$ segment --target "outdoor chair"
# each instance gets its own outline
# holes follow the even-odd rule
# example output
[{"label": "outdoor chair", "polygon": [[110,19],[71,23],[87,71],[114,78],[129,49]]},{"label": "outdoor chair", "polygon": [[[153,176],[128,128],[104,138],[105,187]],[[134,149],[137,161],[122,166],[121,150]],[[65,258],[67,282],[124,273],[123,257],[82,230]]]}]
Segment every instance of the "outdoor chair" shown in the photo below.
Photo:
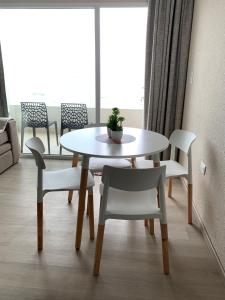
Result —
[{"label": "outdoor chair", "polygon": [[[60,135],[62,136],[65,129],[68,129],[68,131],[71,131],[71,129],[80,129],[84,128],[84,126],[88,124],[88,117],[87,108],[86,104],[76,103],[61,103],[61,126]],[[62,154],[62,148],[60,145],[60,154]]]},{"label": "outdoor chair", "polygon": [[27,127],[31,127],[33,130],[33,135],[35,138],[36,134],[36,128],[46,128],[47,134],[48,150],[48,154],[50,154],[50,136],[49,127],[53,125],[55,126],[56,141],[58,146],[58,138],[57,121],[49,121],[48,118],[48,114],[46,104],[43,102],[21,102],[21,153],[23,153],[24,133],[24,129]]}]

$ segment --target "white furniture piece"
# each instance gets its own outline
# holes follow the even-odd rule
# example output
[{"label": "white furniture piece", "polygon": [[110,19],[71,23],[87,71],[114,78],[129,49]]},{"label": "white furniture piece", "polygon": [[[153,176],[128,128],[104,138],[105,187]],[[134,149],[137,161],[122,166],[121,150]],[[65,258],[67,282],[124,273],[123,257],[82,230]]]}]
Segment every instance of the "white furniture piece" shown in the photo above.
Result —
[{"label": "white furniture piece", "polygon": [[[105,166],[103,170],[102,182],[100,186],[101,201],[100,205],[98,231],[97,236],[95,257],[93,274],[98,276],[99,272],[105,224],[106,220],[111,219],[130,220],[159,219],[161,226],[163,261],[164,273],[169,275],[168,240],[165,195],[164,189],[165,173],[166,166],[147,169],[124,169]],[[157,204],[157,195],[158,197],[159,207]]]},{"label": "white furniture piece", "polygon": [[[160,162],[160,165],[166,165],[166,178],[169,178],[169,183],[168,196],[172,198],[172,177],[186,177],[188,184],[188,223],[192,225],[192,168],[191,145],[195,140],[197,136],[193,133],[188,131],[182,130],[174,130],[169,139],[169,143],[171,144],[171,153],[170,160]],[[188,168],[186,168],[175,160],[176,148],[182,151],[187,155],[188,161]],[[136,168],[149,168],[153,166],[153,161],[149,160],[140,160],[136,162]]]},{"label": "white furniture piece", "polygon": [[[43,248],[43,199],[45,194],[49,192],[58,191],[67,191],[80,190],[80,180],[81,168],[70,168],[54,171],[45,171],[46,167],[42,155],[45,151],[44,145],[38,137],[34,137],[26,141],[26,145],[30,150],[34,156],[38,168],[37,189],[37,241],[38,251],[41,251]],[[89,171],[87,177],[87,183],[86,187],[88,190],[89,212],[90,238],[94,240],[94,225],[93,202],[93,191],[94,181],[93,177]]]},{"label": "white furniture piece", "polygon": [[[79,198],[78,213],[76,235],[76,241],[75,246],[77,250],[79,250],[81,243],[83,219],[85,204],[85,193],[87,185],[87,178],[89,167],[89,161],[90,157],[107,158],[114,158],[118,159],[125,158],[134,158],[139,156],[152,155],[156,166],[159,162],[159,153],[167,148],[169,144],[169,142],[167,138],[160,134],[141,129],[133,128],[124,128],[124,138],[126,138],[126,142],[119,144],[110,143],[102,141],[107,131],[107,127],[95,127],[93,128],[87,128],[74,131],[64,134],[60,139],[60,144],[67,150],[72,152],[78,156],[79,154],[83,155]],[[78,160],[74,159],[74,164],[75,166]]]}]

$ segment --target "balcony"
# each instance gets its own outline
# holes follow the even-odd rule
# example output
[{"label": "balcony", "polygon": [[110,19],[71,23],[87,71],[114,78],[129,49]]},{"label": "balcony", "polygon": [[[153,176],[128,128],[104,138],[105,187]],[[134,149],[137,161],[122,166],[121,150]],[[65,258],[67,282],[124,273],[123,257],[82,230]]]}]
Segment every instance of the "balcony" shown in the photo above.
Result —
[{"label": "balcony", "polygon": [[[132,127],[137,128],[143,128],[143,109],[121,109],[121,113],[125,118],[124,126]],[[9,108],[10,112],[10,116],[16,120],[17,124],[19,139],[21,141],[21,110],[20,105],[10,105]],[[58,130],[60,134],[61,115],[60,106],[47,106],[49,120],[57,120]],[[52,155],[59,155],[59,146],[57,146],[56,141],[55,129],[53,125],[50,129],[50,147]],[[36,135],[41,138],[45,145],[46,151],[47,154],[47,136],[45,128],[38,128],[36,131]],[[101,109],[100,113],[101,117],[101,122],[107,122],[108,117],[111,112],[111,109]],[[88,123],[95,123],[95,108],[88,108]],[[24,135],[24,141],[25,141],[33,136],[32,128],[26,128]],[[65,155],[72,154],[67,151],[63,149],[61,154]],[[24,144],[23,153],[29,153],[29,151]]]}]

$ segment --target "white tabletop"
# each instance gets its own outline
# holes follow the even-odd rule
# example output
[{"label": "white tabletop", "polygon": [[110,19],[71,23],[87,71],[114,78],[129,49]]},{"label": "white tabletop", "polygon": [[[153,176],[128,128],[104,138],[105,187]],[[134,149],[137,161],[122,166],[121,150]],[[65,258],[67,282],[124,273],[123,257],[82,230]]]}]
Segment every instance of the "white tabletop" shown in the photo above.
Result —
[{"label": "white tabletop", "polygon": [[65,134],[60,138],[60,143],[62,147],[71,152],[91,157],[119,158],[126,158],[157,154],[161,152],[167,148],[169,144],[168,139],[164,136],[160,134],[142,129],[132,128],[125,127],[123,133],[126,135],[130,135],[134,137],[133,141],[127,143],[115,144],[110,143],[106,143],[99,141],[98,137],[107,133],[107,127],[93,127],[83,129],[75,130]]}]

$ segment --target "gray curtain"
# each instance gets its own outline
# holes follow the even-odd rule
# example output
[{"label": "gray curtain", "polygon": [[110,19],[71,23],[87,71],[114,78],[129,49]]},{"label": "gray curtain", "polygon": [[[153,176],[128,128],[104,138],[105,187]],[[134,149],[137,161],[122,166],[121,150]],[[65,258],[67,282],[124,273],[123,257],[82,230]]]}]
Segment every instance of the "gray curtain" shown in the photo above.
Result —
[{"label": "gray curtain", "polygon": [[0,117],[8,117],[8,109],[6,96],[5,85],[4,75],[3,62],[2,57],[1,44],[0,46]]},{"label": "gray curtain", "polygon": [[[181,128],[184,103],[186,81],[189,49],[190,44],[192,20],[194,5],[194,0],[149,0],[148,15],[146,53],[145,85],[144,106],[144,125],[145,129],[155,131],[169,137],[173,130]],[[164,160],[168,155],[168,151],[164,155]]]}]

